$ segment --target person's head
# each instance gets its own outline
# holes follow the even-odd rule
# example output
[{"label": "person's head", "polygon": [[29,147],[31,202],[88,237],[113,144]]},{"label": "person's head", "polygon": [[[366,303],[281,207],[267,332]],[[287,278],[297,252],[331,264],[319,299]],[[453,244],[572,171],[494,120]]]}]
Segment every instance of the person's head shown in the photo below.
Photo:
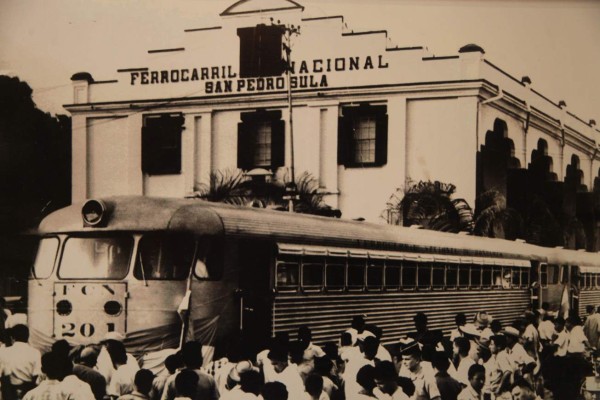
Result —
[{"label": "person's head", "polygon": [[513,385],[511,391],[512,398],[515,400],[536,400],[536,395],[534,391],[530,385],[527,381],[523,379],[518,379]]},{"label": "person's head", "polygon": [[115,342],[108,347],[107,346],[108,355],[109,353],[113,366],[116,368],[127,363],[127,356],[126,352],[125,347],[122,342]]},{"label": "person's head", "polygon": [[311,374],[306,378],[305,385],[305,391],[313,398],[319,398],[323,390],[323,380],[322,376],[315,374]]},{"label": "person's head", "polygon": [[276,382],[269,382],[265,384],[262,391],[262,395],[264,400],[288,400],[288,392],[285,385],[283,383],[275,381]]},{"label": "person's head", "polygon": [[175,379],[175,389],[178,397],[184,397],[195,398],[196,395],[199,378],[198,374],[192,370],[188,369],[184,369],[178,373]]},{"label": "person's head", "polygon": [[29,329],[26,325],[20,324],[18,324],[10,328],[10,335],[14,342],[22,342],[27,343],[29,339]]},{"label": "person's head", "polygon": [[572,315],[568,317],[565,322],[565,326],[568,331],[570,331],[576,326],[581,325],[581,319],[576,315]]},{"label": "person's head", "polygon": [[486,328],[489,324],[491,320],[491,319],[488,313],[484,311],[480,312],[477,312],[474,317],[474,323],[478,329],[482,329]]},{"label": "person's head", "polygon": [[288,353],[287,349],[282,346],[273,346],[269,352],[268,357],[275,371],[278,373],[282,372],[288,365]]},{"label": "person's head", "polygon": [[590,315],[594,313],[594,306],[592,305],[587,305],[586,308],[586,313]]},{"label": "person's head", "polygon": [[365,358],[369,360],[373,360],[375,357],[377,353],[379,345],[379,341],[376,337],[372,336],[369,336],[364,339],[362,347],[362,351],[364,355]]},{"label": "person's head", "polygon": [[312,341],[312,333],[309,327],[305,325],[298,327],[298,332],[297,336],[299,341],[303,341],[309,343]]},{"label": "person's head", "polygon": [[467,317],[466,317],[465,313],[460,312],[455,315],[455,324],[460,327],[465,325],[467,321]]},{"label": "person's head", "polygon": [[416,344],[407,348],[402,351],[402,363],[405,368],[412,372],[416,371],[419,367],[421,362],[421,352],[418,346]]},{"label": "person's head", "polygon": [[526,311],[524,315],[527,325],[532,325],[536,326],[539,321],[539,314],[535,311]]},{"label": "person's head", "polygon": [[177,353],[169,355],[165,360],[164,365],[165,363],[165,368],[166,368],[170,375],[174,374],[177,370],[183,367],[183,360],[182,356],[180,352],[177,352]]},{"label": "person's head", "polygon": [[329,376],[331,373],[333,366],[333,361],[328,357],[326,356],[322,356],[324,357],[315,357],[314,360],[314,372],[322,376]]},{"label": "person's head", "polygon": [[480,393],[485,383],[485,369],[483,365],[478,364],[474,364],[469,367],[468,374],[468,379],[471,386],[479,393]]},{"label": "person's head", "polygon": [[152,384],[155,377],[151,370],[145,369],[141,369],[136,372],[134,380],[134,384],[137,391],[146,395],[150,395],[149,394],[152,388]]},{"label": "person's head", "polygon": [[383,332],[382,328],[381,328],[374,324],[366,324],[365,326],[365,330],[370,332],[375,335],[376,338],[380,340],[382,336]]},{"label": "person's head", "polygon": [[98,355],[98,353],[95,348],[90,346],[85,346],[81,351],[79,357],[79,364],[85,365],[86,366],[90,368],[92,368],[96,366]]},{"label": "person's head", "polygon": [[391,395],[395,392],[398,386],[397,381],[398,374],[393,363],[389,361],[382,361],[376,365],[375,370],[375,381],[380,390],[384,393]]},{"label": "person's head", "polygon": [[436,369],[439,372],[447,372],[448,369],[450,365],[450,362],[445,352],[437,351],[432,355],[432,367]]},{"label": "person's head", "polygon": [[454,339],[454,353],[462,357],[467,357],[469,353],[471,345],[470,340],[464,337],[458,337]]},{"label": "person's head", "polygon": [[41,370],[49,379],[60,380],[64,377],[63,372],[63,362],[60,356],[54,352],[50,351],[50,352],[43,354],[41,358]]},{"label": "person's head", "polygon": [[240,386],[241,390],[247,393],[252,393],[259,396],[262,383],[262,379],[260,373],[255,369],[248,369],[240,373]]},{"label": "person's head", "polygon": [[352,320],[351,327],[358,331],[360,333],[362,333],[364,330],[365,325],[365,321],[363,317],[359,315],[358,316],[354,316]]},{"label": "person's head", "polygon": [[519,331],[515,328],[511,326],[510,326],[503,330],[503,333],[506,339],[506,347],[507,347],[512,349],[517,342],[518,342],[521,335]]},{"label": "person's head", "polygon": [[556,331],[558,332],[562,332],[565,327],[565,322],[564,318],[559,316],[560,317],[555,318],[554,321],[554,326]]},{"label": "person's head", "polygon": [[70,352],[71,348],[70,344],[64,339],[60,339],[52,344],[51,349],[54,352],[65,355],[68,357]]},{"label": "person's head", "polygon": [[496,334],[499,333],[502,329],[502,324],[500,320],[496,319],[495,319],[491,321],[490,326],[491,331]]},{"label": "person's head", "polygon": [[498,354],[498,353],[506,348],[506,337],[503,335],[495,335],[490,338],[489,347],[489,349],[491,354]]},{"label": "person's head", "polygon": [[299,364],[303,362],[304,352],[310,342],[303,341],[297,340],[299,341],[294,341],[290,342],[289,351],[290,361],[295,364]]},{"label": "person's head", "polygon": [[489,343],[485,344],[481,343],[478,345],[477,352],[477,359],[483,360],[484,363],[488,361],[490,359],[492,354],[489,345]]},{"label": "person's head", "polygon": [[376,387],[375,378],[375,367],[370,365],[366,365],[361,367],[357,373],[356,382],[369,393]]},{"label": "person's head", "polygon": [[197,341],[189,341],[184,344],[181,352],[184,364],[187,368],[192,369],[199,369],[203,363],[202,346],[201,342]]},{"label": "person's head", "polygon": [[422,332],[427,330],[428,320],[427,315],[422,312],[418,312],[413,318],[414,323],[415,327],[418,332]]}]

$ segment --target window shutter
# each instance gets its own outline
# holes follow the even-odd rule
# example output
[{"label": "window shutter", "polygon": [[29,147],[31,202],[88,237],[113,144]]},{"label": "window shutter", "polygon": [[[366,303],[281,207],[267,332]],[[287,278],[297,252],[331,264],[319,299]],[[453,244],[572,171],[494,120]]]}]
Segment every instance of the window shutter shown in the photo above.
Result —
[{"label": "window shutter", "polygon": [[277,168],[285,165],[285,121],[280,119],[272,120],[271,129],[271,166],[274,173]]},{"label": "window shutter", "polygon": [[253,146],[251,142],[252,140],[252,133],[251,135],[252,124],[248,122],[242,122],[238,124],[238,138],[237,145],[238,143],[237,154],[237,164],[238,168],[246,171],[252,169]]},{"label": "window shutter", "polygon": [[238,28],[237,33],[240,39],[240,49],[239,74],[241,78],[248,77],[255,77],[257,72],[256,66],[257,62],[257,48],[258,44],[256,39],[258,34],[256,27],[251,27],[247,28]]},{"label": "window shutter", "polygon": [[161,140],[163,147],[160,152],[161,156],[156,167],[161,169],[160,173],[165,174],[177,174],[181,173],[181,124],[178,118],[170,118],[165,119],[163,129],[161,133],[164,137]]},{"label": "window shutter", "polygon": [[351,118],[348,116],[342,116],[338,118],[338,165],[345,165],[351,161],[350,155],[351,133]]},{"label": "window shutter", "polygon": [[257,28],[260,37],[259,54],[257,73],[258,76],[273,76],[282,74],[282,29],[278,26],[273,26],[259,25]]},{"label": "window shutter", "polygon": [[384,165],[387,163],[388,141],[388,115],[384,112],[377,114],[376,127],[375,157],[375,165]]}]

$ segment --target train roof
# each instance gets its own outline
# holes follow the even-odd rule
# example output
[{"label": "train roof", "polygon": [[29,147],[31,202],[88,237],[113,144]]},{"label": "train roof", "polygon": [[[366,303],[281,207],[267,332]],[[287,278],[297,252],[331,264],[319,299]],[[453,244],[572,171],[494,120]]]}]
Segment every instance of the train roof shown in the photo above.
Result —
[{"label": "train roof", "polygon": [[242,236],[268,239],[278,243],[291,243],[318,246],[414,252],[545,261],[574,259],[582,264],[600,266],[600,255],[566,250],[548,249],[521,242],[477,237],[466,235],[339,219],[214,203],[196,199],[173,199],[138,196],[102,197],[109,213],[106,227],[84,227],[81,211],[84,201],[51,213],[41,223],[38,230],[39,234],[115,231],[182,231],[202,235]]}]

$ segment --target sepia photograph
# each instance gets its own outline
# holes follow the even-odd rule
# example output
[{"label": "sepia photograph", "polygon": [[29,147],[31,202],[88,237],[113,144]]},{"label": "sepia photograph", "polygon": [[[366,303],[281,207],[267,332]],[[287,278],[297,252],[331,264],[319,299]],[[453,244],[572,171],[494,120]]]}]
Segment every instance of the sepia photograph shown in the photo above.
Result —
[{"label": "sepia photograph", "polygon": [[565,400],[600,399],[600,126],[600,2],[592,0],[305,0],[0,0],[0,400]]}]

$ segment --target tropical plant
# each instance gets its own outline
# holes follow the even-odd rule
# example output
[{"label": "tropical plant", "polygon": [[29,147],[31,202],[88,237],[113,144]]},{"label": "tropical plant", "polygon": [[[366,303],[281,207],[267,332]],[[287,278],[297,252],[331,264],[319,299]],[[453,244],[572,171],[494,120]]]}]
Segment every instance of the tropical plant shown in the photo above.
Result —
[{"label": "tropical plant", "polygon": [[388,203],[387,215],[397,215],[396,223],[406,226],[419,225],[425,229],[452,232],[458,232],[462,231],[471,232],[473,228],[473,210],[464,199],[452,199],[456,189],[456,185],[435,181],[420,181],[415,183],[411,181],[403,188],[397,190]]},{"label": "tropical plant", "polygon": [[524,237],[523,219],[519,213],[515,209],[507,207],[507,200],[503,194],[495,190],[488,190],[479,195],[476,201],[476,209],[473,232],[475,235],[496,238],[503,238],[511,240]]},{"label": "tropical plant", "polygon": [[[239,169],[227,169],[222,171],[217,170],[210,173],[210,184],[197,184],[194,192],[190,197],[197,198],[213,202],[219,202],[237,205],[269,208],[288,212],[289,202],[286,198],[286,187],[289,183],[288,175],[284,174],[271,181],[256,179],[252,179]],[[317,179],[311,174],[304,171],[295,181],[298,198],[294,200],[294,212],[326,216],[340,217],[342,212],[327,205],[324,200],[326,194],[320,190]]]}]

